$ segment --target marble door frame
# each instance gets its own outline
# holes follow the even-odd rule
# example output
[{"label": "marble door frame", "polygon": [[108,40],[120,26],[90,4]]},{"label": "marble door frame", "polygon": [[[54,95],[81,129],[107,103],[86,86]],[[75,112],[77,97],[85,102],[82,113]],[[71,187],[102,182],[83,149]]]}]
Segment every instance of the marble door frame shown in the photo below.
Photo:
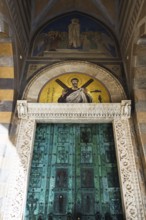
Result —
[{"label": "marble door frame", "polygon": [[89,103],[78,103],[74,104],[70,103],[29,103],[25,100],[18,100],[17,104],[19,123],[16,150],[17,150],[18,160],[13,172],[13,182],[8,192],[7,203],[8,205],[4,217],[5,220],[19,220],[23,219],[23,212],[25,207],[29,174],[31,164],[34,141],[35,131],[37,123],[112,123],[113,127],[115,144],[117,159],[121,193],[124,215],[125,213],[126,220],[144,220],[144,212],[138,178],[138,174],[136,169],[136,165],[131,137],[131,133],[129,124],[129,120],[131,113],[131,100],[122,100],[121,103],[105,103],[101,104]]}]

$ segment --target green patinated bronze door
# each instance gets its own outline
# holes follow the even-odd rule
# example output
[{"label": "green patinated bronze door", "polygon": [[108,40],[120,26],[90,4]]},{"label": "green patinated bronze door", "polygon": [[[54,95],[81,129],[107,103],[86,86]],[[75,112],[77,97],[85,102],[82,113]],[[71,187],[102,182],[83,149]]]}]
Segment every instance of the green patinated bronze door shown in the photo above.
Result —
[{"label": "green patinated bronze door", "polygon": [[26,206],[25,215],[25,220],[70,220],[74,219],[81,220],[95,220],[106,219],[104,220],[116,219],[120,220],[124,219],[122,213],[120,192],[114,143],[112,128],[112,124],[38,124],[37,127],[31,168]]}]

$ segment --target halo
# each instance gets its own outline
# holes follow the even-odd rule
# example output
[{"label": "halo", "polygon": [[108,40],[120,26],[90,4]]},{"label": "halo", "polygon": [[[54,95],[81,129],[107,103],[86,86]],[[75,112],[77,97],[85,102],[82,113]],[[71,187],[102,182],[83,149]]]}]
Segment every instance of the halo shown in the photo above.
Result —
[{"label": "halo", "polygon": [[74,18],[70,20],[74,22],[79,22],[79,19],[78,18]]}]

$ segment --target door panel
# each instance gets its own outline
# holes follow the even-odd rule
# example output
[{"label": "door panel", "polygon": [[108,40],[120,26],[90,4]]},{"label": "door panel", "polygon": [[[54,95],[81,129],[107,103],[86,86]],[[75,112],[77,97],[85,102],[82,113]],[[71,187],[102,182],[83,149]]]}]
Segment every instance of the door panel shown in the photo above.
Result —
[{"label": "door panel", "polygon": [[105,219],[123,219],[121,204],[120,192],[117,167],[113,135],[111,124],[38,124],[37,126],[31,170],[29,183],[27,200],[25,214],[25,220],[45,220],[50,219],[61,220],[82,219],[86,220]]}]

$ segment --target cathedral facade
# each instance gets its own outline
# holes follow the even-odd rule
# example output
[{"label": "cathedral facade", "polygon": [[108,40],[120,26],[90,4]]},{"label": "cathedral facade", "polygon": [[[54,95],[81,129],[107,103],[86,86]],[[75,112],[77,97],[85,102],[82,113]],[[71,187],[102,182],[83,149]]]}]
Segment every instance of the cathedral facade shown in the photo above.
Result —
[{"label": "cathedral facade", "polygon": [[49,220],[53,219],[58,220],[74,219],[83,220],[107,219],[120,220],[146,220],[146,102],[145,68],[146,62],[146,9],[146,0],[125,1],[115,0],[111,1],[97,0],[76,1],[70,0],[53,1],[39,0],[34,1],[24,0],[20,1],[0,0],[0,95],[1,99],[0,108],[0,134],[1,138],[0,149],[0,219],[5,220]]}]

